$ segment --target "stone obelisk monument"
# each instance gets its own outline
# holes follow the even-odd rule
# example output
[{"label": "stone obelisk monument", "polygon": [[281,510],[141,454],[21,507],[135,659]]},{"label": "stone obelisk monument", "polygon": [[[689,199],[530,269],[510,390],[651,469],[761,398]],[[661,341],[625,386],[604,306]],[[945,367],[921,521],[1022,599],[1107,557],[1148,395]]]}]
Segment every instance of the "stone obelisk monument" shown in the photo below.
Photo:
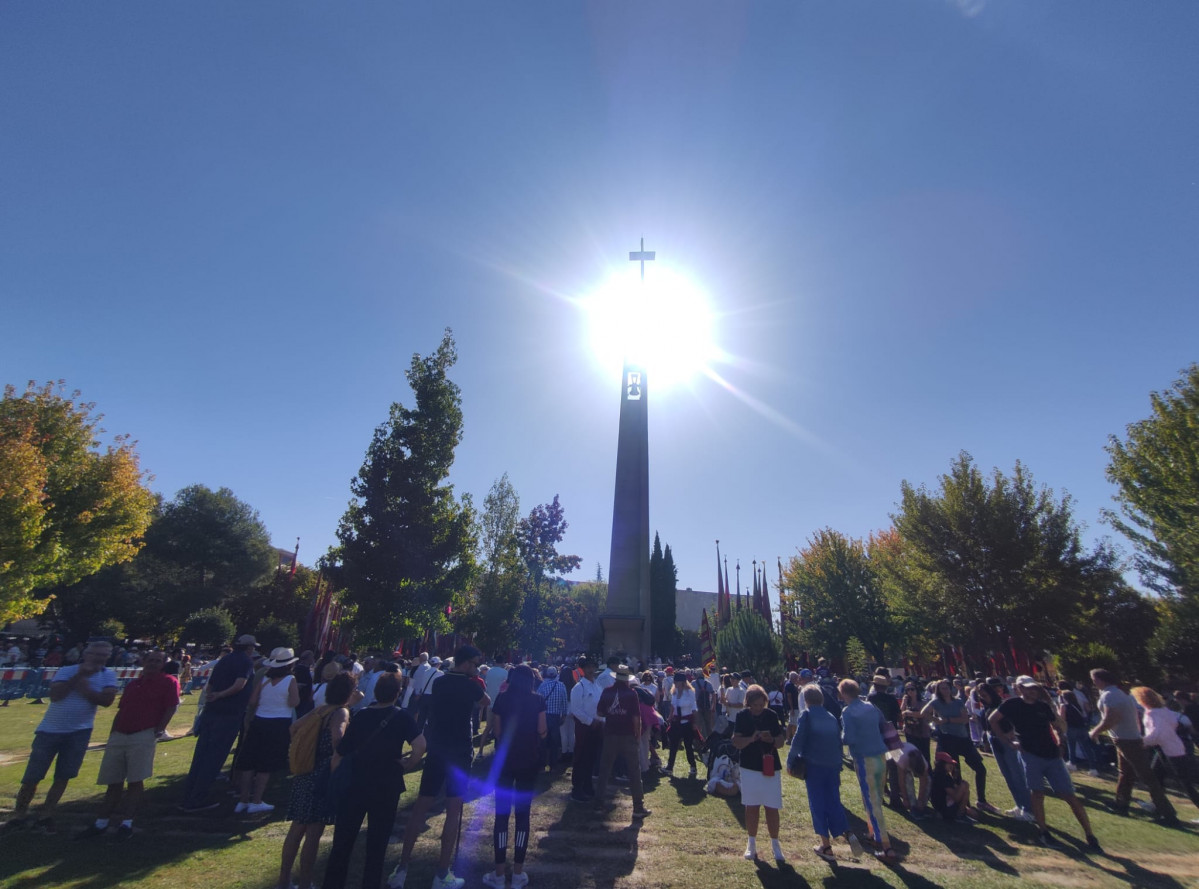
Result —
[{"label": "stone obelisk monument", "polygon": [[[649,576],[650,536],[648,487],[649,477],[647,396],[645,367],[633,356],[626,355],[622,374],[617,457],[606,613],[602,616],[605,655],[622,654],[634,667],[638,659],[650,662],[650,589]],[[640,262],[642,288],[645,280],[645,262],[655,260],[655,251],[645,251],[642,238],[641,249],[630,253],[630,261]]]}]

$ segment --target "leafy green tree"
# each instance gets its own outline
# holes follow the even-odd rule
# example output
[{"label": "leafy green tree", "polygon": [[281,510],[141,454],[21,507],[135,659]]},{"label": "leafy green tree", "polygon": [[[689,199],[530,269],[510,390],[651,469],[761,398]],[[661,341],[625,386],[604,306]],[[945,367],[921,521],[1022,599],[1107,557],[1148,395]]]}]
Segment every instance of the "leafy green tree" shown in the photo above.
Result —
[{"label": "leafy green tree", "polygon": [[1132,541],[1137,551],[1137,565],[1146,584],[1166,596],[1199,597],[1199,364],[1192,364],[1181,379],[1165,392],[1150,394],[1152,416],[1127,426],[1125,441],[1112,436],[1106,449],[1111,457],[1106,476],[1118,488],[1115,498],[1120,507],[1120,514],[1108,510],[1106,519]]},{"label": "leafy green tree", "polygon": [[896,631],[881,585],[871,559],[871,550],[881,545],[872,538],[869,545],[827,528],[813,534],[806,547],[793,557],[784,572],[784,585],[798,602],[807,625],[805,642],[814,650],[835,654],[844,652],[851,637],[856,637],[876,662],[885,663],[887,647],[895,641]]},{"label": "leafy green tree", "polygon": [[676,606],[677,572],[669,544],[662,548],[659,535],[655,533],[650,562],[651,651],[663,658],[671,659],[677,654],[678,640],[676,625]]},{"label": "leafy green tree", "polygon": [[457,501],[448,478],[455,450],[462,437],[461,392],[448,374],[458,358],[451,332],[448,327],[437,350],[426,358],[414,353],[406,378],[416,400],[413,409],[393,402],[387,421],[376,428],[363,465],[351,485],[352,498],[337,530],[339,545],[331,554],[339,564],[339,579],[347,601],[357,606],[355,629],[357,639],[364,644],[391,645],[398,638],[420,635],[430,628],[446,629],[445,608],[466,592],[475,569],[474,511],[468,495]]},{"label": "leafy green tree", "polygon": [[987,480],[967,453],[962,452],[935,492],[903,482],[900,511],[892,517],[905,545],[912,596],[926,611],[925,622],[941,630],[942,642],[965,645],[978,653],[1005,648],[1010,638],[1020,650],[1052,650],[1069,640],[1076,625],[1075,612],[1090,581],[1095,558],[1084,553],[1068,495],[1057,501],[1048,488],[1037,488],[1029,474],[1018,461],[1010,478],[997,469]]},{"label": "leafy green tree", "polygon": [[214,491],[203,485],[197,484],[183,488],[163,506],[162,512],[146,532],[146,542],[151,554],[175,575],[175,585],[185,591],[194,603],[213,606],[229,595],[265,582],[277,567],[277,555],[267,530],[255,509],[224,487]]},{"label": "leafy green tree", "polygon": [[298,564],[294,576],[288,570],[274,570],[263,584],[238,590],[223,599],[221,605],[231,612],[236,625],[243,627],[256,627],[266,622],[275,621],[287,626],[303,627],[314,601],[317,573],[302,564]]},{"label": "leafy green tree", "polygon": [[588,582],[571,586],[561,585],[553,587],[549,599],[552,629],[546,651],[565,655],[602,650],[603,633],[601,616],[605,608],[607,584]]},{"label": "leafy green tree", "polygon": [[1126,665],[1111,647],[1098,642],[1091,641],[1070,643],[1063,647],[1056,655],[1057,670],[1063,678],[1073,681],[1089,681],[1089,670],[1097,668],[1108,669],[1125,678],[1129,678]]},{"label": "leafy green tree", "polygon": [[23,394],[6,385],[0,405],[0,624],[41,613],[46,604],[38,596],[51,587],[72,584],[108,566],[131,560],[142,546],[142,536],[150,522],[156,499],[144,485],[134,442],[121,435],[101,450],[99,421],[94,404],[78,401],[79,392],[63,395],[61,383],[37,387],[31,382]]},{"label": "leafy green tree", "polygon": [[854,676],[864,676],[870,673],[871,665],[871,660],[863,643],[855,637],[851,637],[846,644],[845,653],[846,665],[850,674]]},{"label": "leafy green tree", "polygon": [[1199,678],[1199,599],[1192,598],[1158,601],[1159,626],[1150,643],[1150,654],[1154,662],[1172,675],[1194,679]]},{"label": "leafy green tree", "polygon": [[783,662],[781,640],[761,615],[748,608],[733,612],[732,619],[716,634],[715,653],[718,663],[739,671],[750,670],[759,684],[771,683],[781,677]]},{"label": "leafy green tree", "polygon": [[581,562],[580,556],[558,553],[558,546],[564,538],[568,525],[557,494],[550,503],[536,505],[518,525],[518,545],[528,571],[528,580],[521,607],[519,645],[522,650],[540,656],[552,648],[557,637],[554,614],[556,606],[553,578],[562,573],[567,573],[577,568]]},{"label": "leafy green tree", "polygon": [[253,632],[262,650],[267,653],[279,647],[296,648],[298,635],[297,628],[294,623],[274,617],[267,617],[256,625]]},{"label": "leafy green tree", "polygon": [[219,608],[206,608],[191,614],[184,623],[181,641],[188,643],[192,642],[205,647],[216,648],[233,641],[236,629],[229,611]]},{"label": "leafy green tree", "polygon": [[93,636],[111,639],[119,643],[124,641],[127,637],[126,628],[119,620],[109,618],[101,621],[88,633],[89,638]]},{"label": "leafy green tree", "polygon": [[557,548],[569,526],[564,517],[564,510],[559,501],[559,497],[556,493],[551,503],[538,505],[517,525],[520,551],[527,565],[533,585],[539,585],[546,577],[572,572],[581,564],[580,556],[560,554]]},{"label": "leafy green tree", "polygon": [[482,650],[490,654],[505,653],[516,644],[520,626],[520,613],[528,578],[526,565],[521,555],[518,532],[519,522],[519,498],[506,472],[492,487],[484,501],[484,507],[480,517],[478,535],[481,542],[481,570],[457,627],[462,631],[471,635]]}]

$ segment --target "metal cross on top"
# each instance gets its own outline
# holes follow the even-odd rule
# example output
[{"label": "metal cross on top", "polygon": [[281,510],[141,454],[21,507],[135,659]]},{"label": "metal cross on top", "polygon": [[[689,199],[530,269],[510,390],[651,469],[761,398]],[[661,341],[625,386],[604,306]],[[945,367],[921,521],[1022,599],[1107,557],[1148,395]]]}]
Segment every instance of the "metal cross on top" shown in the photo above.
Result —
[{"label": "metal cross on top", "polygon": [[640,262],[641,281],[644,281],[645,265],[645,261],[654,261],[656,255],[655,251],[645,251],[644,246],[644,237],[640,239],[641,250],[630,252],[629,257],[630,261]]}]

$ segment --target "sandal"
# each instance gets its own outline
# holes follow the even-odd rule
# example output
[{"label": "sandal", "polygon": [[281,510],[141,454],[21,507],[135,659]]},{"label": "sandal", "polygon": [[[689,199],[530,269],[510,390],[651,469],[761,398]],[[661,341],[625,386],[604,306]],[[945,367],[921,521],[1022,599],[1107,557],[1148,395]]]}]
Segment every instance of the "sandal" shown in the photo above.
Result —
[{"label": "sandal", "polygon": [[814,846],[813,850],[816,855],[827,862],[835,862],[836,858],[831,845],[826,845],[822,846]]},{"label": "sandal", "polygon": [[885,864],[891,864],[898,863],[899,859],[898,855],[892,847],[887,847],[876,852],[876,857]]}]

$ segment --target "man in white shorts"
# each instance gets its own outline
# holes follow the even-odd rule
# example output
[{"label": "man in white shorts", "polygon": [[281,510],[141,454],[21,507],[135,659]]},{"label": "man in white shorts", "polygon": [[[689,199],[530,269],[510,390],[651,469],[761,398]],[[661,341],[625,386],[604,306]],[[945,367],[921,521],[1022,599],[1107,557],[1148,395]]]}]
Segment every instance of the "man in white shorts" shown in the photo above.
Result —
[{"label": "man in white shorts", "polygon": [[115,837],[122,841],[133,835],[133,817],[144,791],[144,781],[152,775],[157,741],[176,711],[180,698],[180,688],[175,676],[164,673],[165,654],[155,649],[143,657],[141,675],[130,682],[119,699],[118,708],[100,766],[97,784],[106,785],[107,789],[95,822],[79,833],[77,840],[103,835],[108,829],[111,816],[119,810],[122,818]]}]

